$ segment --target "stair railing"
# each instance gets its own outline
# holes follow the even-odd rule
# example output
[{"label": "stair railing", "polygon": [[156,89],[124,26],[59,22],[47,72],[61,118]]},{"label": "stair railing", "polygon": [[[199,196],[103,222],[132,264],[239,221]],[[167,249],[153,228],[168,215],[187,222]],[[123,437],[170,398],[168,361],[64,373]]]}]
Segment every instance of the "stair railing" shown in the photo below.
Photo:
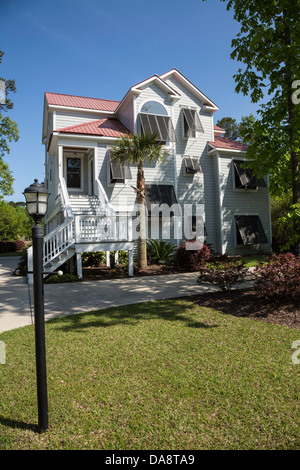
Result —
[{"label": "stair railing", "polygon": [[65,214],[66,218],[72,218],[73,216],[73,211],[71,206],[67,189],[65,179],[62,177],[59,178],[58,190],[58,194],[61,198],[62,204]]},{"label": "stair railing", "polygon": [[95,192],[101,204],[102,208],[105,212],[107,216],[115,216],[116,214],[114,209],[110,202],[104,189],[102,184],[98,178],[95,178],[96,183]]},{"label": "stair railing", "polygon": [[75,225],[74,218],[67,220],[62,224],[44,237],[44,265],[52,260],[58,256],[62,253],[69,247],[75,243]]}]

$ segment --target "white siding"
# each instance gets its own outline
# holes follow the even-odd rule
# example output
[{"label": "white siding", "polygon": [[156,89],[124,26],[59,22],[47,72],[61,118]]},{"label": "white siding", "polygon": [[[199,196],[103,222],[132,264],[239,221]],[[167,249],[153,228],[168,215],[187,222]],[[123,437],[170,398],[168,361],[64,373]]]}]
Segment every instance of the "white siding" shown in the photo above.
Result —
[{"label": "white siding", "polygon": [[[207,141],[212,140],[212,115],[204,111],[202,103],[177,80],[173,77],[165,81],[182,96],[173,106],[174,124],[177,138],[176,149],[177,196],[180,204],[204,204],[205,210],[205,223],[207,234],[207,242],[213,245],[214,249],[217,250],[218,236],[218,229],[215,222],[217,201],[216,196],[216,188],[215,173],[213,161],[207,152]],[[205,133],[197,133],[195,138],[183,139],[183,123],[182,106],[191,107],[196,108]],[[194,175],[185,175],[183,171],[183,155],[198,156],[203,173]]]},{"label": "white siding", "polygon": [[133,100],[131,99],[127,99],[125,103],[122,106],[117,115],[118,118],[121,122],[130,132],[134,133],[134,107]]},{"label": "white siding", "polygon": [[71,111],[64,110],[62,111],[56,111],[55,125],[56,129],[55,130],[63,129],[63,128],[76,125],[94,121],[107,117],[112,117],[112,115],[108,115],[96,113],[87,113],[75,111],[71,112]]},{"label": "white siding", "polygon": [[269,243],[271,241],[270,226],[270,218],[268,200],[268,189],[259,187],[257,190],[234,190],[234,179],[233,156],[221,156],[219,161],[220,163],[221,199],[221,205],[223,225],[223,234],[224,252],[231,254],[241,254],[252,253],[258,250],[270,251],[270,243],[252,247],[246,246],[236,246],[236,239],[234,215],[258,215],[260,218]]}]

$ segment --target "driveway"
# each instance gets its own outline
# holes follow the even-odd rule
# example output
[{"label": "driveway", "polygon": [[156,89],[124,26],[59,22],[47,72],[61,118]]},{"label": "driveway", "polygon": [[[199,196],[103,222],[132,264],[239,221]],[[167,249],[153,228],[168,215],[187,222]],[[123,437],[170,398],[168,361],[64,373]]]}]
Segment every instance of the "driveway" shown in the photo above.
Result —
[{"label": "driveway", "polygon": [[[111,307],[176,297],[180,297],[209,290],[206,286],[196,285],[197,273],[185,273],[181,274],[138,277],[109,280],[74,282],[76,283],[45,284],[45,316],[46,320],[59,316]],[[18,263],[19,257],[0,257],[0,333],[9,330],[32,324],[33,306],[33,288],[27,284],[27,277],[13,276],[13,272]]]}]

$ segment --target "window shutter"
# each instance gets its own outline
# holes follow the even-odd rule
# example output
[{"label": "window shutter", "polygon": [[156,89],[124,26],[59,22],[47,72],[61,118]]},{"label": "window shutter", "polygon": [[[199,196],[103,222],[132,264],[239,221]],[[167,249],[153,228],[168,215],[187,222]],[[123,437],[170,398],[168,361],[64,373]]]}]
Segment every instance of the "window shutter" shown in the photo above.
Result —
[{"label": "window shutter", "polygon": [[186,172],[186,173],[190,173],[193,174],[199,172],[201,172],[201,169],[198,157],[192,157],[186,156],[184,157],[184,161]]},{"label": "window shutter", "polygon": [[199,132],[204,133],[204,130],[197,112],[195,110],[187,108],[182,108],[183,113],[184,117],[186,120],[189,130],[195,132]]},{"label": "window shutter", "polygon": [[242,215],[238,215],[240,216],[235,216],[236,225],[244,245],[251,245],[261,243],[269,243],[266,236],[260,219],[257,215],[248,216]]},{"label": "window shutter", "polygon": [[175,143],[176,139],[175,131],[171,121],[170,117],[143,113],[140,113],[138,116],[141,129],[144,134],[151,134],[155,133],[157,136],[157,140],[164,142],[170,141]]},{"label": "window shutter", "polygon": [[234,165],[235,173],[236,188],[245,188],[254,189],[258,187],[266,187],[266,182],[265,184],[264,178],[259,178],[255,176],[253,176],[253,173],[252,169],[248,168],[242,168],[246,161],[235,160],[233,161]]}]

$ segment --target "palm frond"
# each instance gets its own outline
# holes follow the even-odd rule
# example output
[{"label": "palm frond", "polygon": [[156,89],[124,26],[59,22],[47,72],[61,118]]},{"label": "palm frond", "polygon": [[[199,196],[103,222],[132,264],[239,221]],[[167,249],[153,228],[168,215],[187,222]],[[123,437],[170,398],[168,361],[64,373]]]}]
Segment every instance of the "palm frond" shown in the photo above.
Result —
[{"label": "palm frond", "polygon": [[164,153],[162,149],[162,146],[157,144],[157,139],[156,134],[150,134],[132,135],[128,136],[122,136],[117,143],[112,149],[112,159],[125,163],[123,162],[127,161],[132,164],[138,164],[141,162],[147,161],[151,163],[164,159]]}]

